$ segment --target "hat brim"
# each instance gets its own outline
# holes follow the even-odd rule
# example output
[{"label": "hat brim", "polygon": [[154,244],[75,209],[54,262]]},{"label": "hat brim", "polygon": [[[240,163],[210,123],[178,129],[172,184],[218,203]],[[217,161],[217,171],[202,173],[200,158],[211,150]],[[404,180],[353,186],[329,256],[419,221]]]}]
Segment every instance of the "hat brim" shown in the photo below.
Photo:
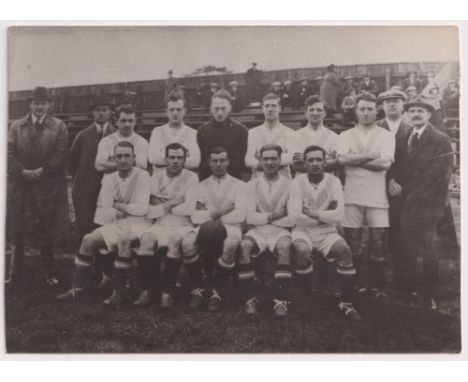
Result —
[{"label": "hat brim", "polygon": [[92,104],[89,109],[92,111],[96,108],[100,106],[107,106],[112,110],[114,109],[114,105],[111,103],[95,103],[97,104]]},{"label": "hat brim", "polygon": [[430,112],[432,113],[436,110],[435,109],[432,105],[426,103],[420,102],[409,102],[405,104],[404,109],[406,111],[407,111],[412,107],[420,107],[424,108]]},{"label": "hat brim", "polygon": [[37,100],[40,101],[52,101],[52,97],[35,97],[31,96],[26,99],[29,101]]}]

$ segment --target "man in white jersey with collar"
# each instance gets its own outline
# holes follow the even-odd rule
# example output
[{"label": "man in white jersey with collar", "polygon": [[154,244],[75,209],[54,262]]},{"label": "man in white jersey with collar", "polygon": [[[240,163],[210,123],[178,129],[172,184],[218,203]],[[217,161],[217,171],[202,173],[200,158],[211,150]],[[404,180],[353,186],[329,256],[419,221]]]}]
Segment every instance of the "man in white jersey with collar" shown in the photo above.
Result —
[{"label": "man in white jersey with collar", "polygon": [[[105,137],[99,142],[95,163],[95,167],[98,172],[104,174],[103,180],[108,174],[117,171],[117,164],[114,158],[114,148],[118,142],[125,141],[132,143],[134,150],[134,158],[136,167],[147,170],[147,162],[148,142],[140,135],[134,132],[136,121],[136,113],[134,109],[130,108],[120,108],[117,113],[117,123],[118,129],[116,132]],[[97,207],[94,221],[96,224],[103,225],[107,223],[106,217],[102,213],[101,202],[102,204],[102,191],[98,198]]]},{"label": "man in white jersey with collar", "polygon": [[147,217],[155,222],[144,232],[140,240],[140,247],[136,250],[142,291],[139,298],[134,304],[138,306],[145,306],[150,304],[151,300],[150,291],[158,284],[160,269],[160,254],[156,252],[157,248],[169,247],[167,255],[162,283],[162,291],[161,308],[170,308],[173,303],[173,295],[182,258],[180,246],[182,239],[193,227],[190,218],[191,211],[186,200],[186,194],[198,186],[198,176],[193,172],[183,168],[188,150],[179,143],[171,143],[166,148],[165,170],[154,173],[151,179],[151,191],[150,204]]},{"label": "man in white jersey with collar", "polygon": [[180,92],[172,91],[168,96],[166,102],[166,112],[169,120],[167,124],[160,126],[154,128],[150,138],[148,152],[148,159],[153,168],[153,174],[160,172],[164,172],[166,165],[166,158],[165,154],[167,145],[177,142],[185,147],[187,151],[184,167],[191,170],[198,169],[200,162],[200,150],[196,138],[196,131],[184,123],[184,119],[187,109],[186,102],[183,96]]},{"label": "man in white jersey with collar", "polygon": [[288,205],[288,210],[291,223],[295,225],[292,231],[292,237],[295,254],[293,258],[297,274],[302,280],[301,284],[307,288],[310,275],[313,269],[311,255],[313,249],[328,261],[336,261],[336,270],[341,293],[341,298],[338,308],[343,315],[352,320],[361,320],[353,305],[356,270],[354,266],[350,247],[342,237],[338,235],[335,224],[340,224],[344,216],[344,202],[341,182],[338,178],[331,174],[323,172],[326,166],[326,151],[318,146],[308,146],[304,152],[304,159],[307,173],[296,176],[292,183]]},{"label": "man in white jersey with collar", "polygon": [[[213,311],[219,310],[228,283],[235,265],[236,252],[242,239],[241,224],[245,221],[246,205],[245,183],[227,173],[229,165],[229,155],[223,147],[215,147],[209,153],[208,162],[212,175],[200,183],[196,189],[188,196],[192,207],[191,219],[193,223],[201,226],[185,236],[182,241],[183,256],[189,276],[194,287],[190,304],[192,308],[200,307],[205,296],[209,297],[208,310]],[[202,276],[202,266],[206,277],[205,281]]]},{"label": "man in white jersey with collar", "polygon": [[133,165],[135,159],[134,146],[129,141],[120,141],[115,147],[113,156],[118,171],[103,178],[101,191],[102,199],[101,203],[102,213],[108,223],[84,236],[78,253],[75,259],[75,270],[71,289],[63,294],[56,297],[61,300],[73,299],[88,286],[93,258],[100,249],[106,249],[110,251],[118,251],[114,264],[114,290],[112,294],[104,303],[110,305],[120,304],[121,300],[121,292],[125,287],[132,260],[130,248],[131,242],[140,238],[151,223],[146,217],[150,193],[150,178],[147,172]]},{"label": "man in white jersey with collar", "polygon": [[279,114],[281,110],[281,101],[280,97],[274,94],[267,94],[262,101],[262,108],[265,118],[265,122],[261,125],[249,130],[248,135],[248,144],[245,159],[246,166],[252,168],[253,177],[261,175],[263,170],[259,154],[262,147],[268,144],[274,144],[280,146],[283,151],[281,158],[281,166],[280,174],[291,179],[291,173],[290,166],[297,161],[301,161],[302,153],[301,155],[302,147],[298,135],[294,130],[282,124],[279,120]]},{"label": "man in white jersey with collar", "polygon": [[241,254],[238,272],[240,286],[245,302],[245,312],[250,315],[256,314],[257,294],[255,289],[253,257],[257,256],[268,248],[276,258],[276,262],[274,274],[274,314],[281,317],[287,315],[287,305],[289,301],[289,282],[291,278],[290,259],[291,237],[288,229],[291,225],[287,213],[286,207],[289,195],[291,180],[279,174],[281,163],[282,148],[277,145],[265,145],[260,150],[260,162],[264,171],[262,175],[254,178],[247,184],[247,213],[246,218],[247,224],[253,226],[243,237],[241,244]]},{"label": "man in white jersey with collar", "polygon": [[[395,138],[391,132],[376,125],[375,121],[377,114],[377,98],[372,94],[361,94],[356,101],[356,112],[358,123],[355,127],[340,134],[338,142],[338,162],[345,167],[345,185],[344,189],[345,209],[345,218],[342,224],[345,230],[347,241],[351,248],[355,265],[359,275],[361,256],[362,227],[366,224],[369,228],[369,236],[368,245],[369,251],[368,274],[368,286],[373,297],[378,301],[386,302],[387,298],[383,290],[385,286],[385,263],[386,259],[385,240],[386,231],[389,224],[389,205],[386,190],[386,174],[394,160],[395,146]],[[365,284],[360,290],[367,290]]]},{"label": "man in white jersey with collar", "polygon": [[[304,149],[312,145],[315,145],[323,148],[327,152],[326,171],[333,171],[339,167],[336,157],[336,153],[338,138],[338,134],[324,126],[323,122],[326,114],[323,102],[318,95],[312,95],[305,100],[305,115],[308,122],[306,126],[296,131],[299,136]],[[301,169],[297,167],[297,171],[306,172],[305,168]]]}]

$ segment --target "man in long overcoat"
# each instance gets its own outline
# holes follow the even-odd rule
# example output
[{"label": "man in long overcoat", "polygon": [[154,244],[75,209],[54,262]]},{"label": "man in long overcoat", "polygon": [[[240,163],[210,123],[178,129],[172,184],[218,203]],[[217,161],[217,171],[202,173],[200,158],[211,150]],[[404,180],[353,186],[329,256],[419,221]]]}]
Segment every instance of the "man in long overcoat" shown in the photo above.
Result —
[{"label": "man in long overcoat", "polygon": [[24,255],[24,245],[29,244],[39,247],[42,261],[42,271],[46,284],[53,285],[58,282],[53,273],[53,245],[66,239],[69,233],[69,219],[65,173],[68,151],[68,133],[66,125],[62,120],[52,117],[47,113],[50,107],[51,98],[46,87],[38,87],[33,90],[32,95],[29,99],[31,112],[27,116],[13,122],[8,132],[8,202],[9,228],[11,232],[11,238],[13,259],[11,267],[12,273],[11,281],[20,282],[22,274],[22,262]]},{"label": "man in long overcoat", "polygon": [[387,190],[389,202],[389,215],[390,225],[388,233],[388,243],[389,249],[392,255],[393,277],[394,288],[397,290],[402,286],[401,275],[404,271],[401,267],[405,263],[400,260],[403,254],[402,245],[402,230],[400,221],[402,204],[402,192],[401,187],[395,179],[399,179],[401,172],[400,162],[407,148],[407,141],[401,137],[406,137],[412,126],[407,123],[403,117],[404,108],[404,104],[407,98],[404,92],[397,90],[389,90],[379,94],[378,98],[382,105],[386,117],[376,122],[377,125],[389,131],[394,135],[396,140],[395,157],[395,162],[390,168],[387,173]]},{"label": "man in long overcoat", "polygon": [[448,187],[451,175],[452,165],[452,150],[450,138],[433,127],[429,122],[434,107],[422,96],[418,96],[405,105],[405,109],[408,113],[413,129],[398,139],[407,145],[407,150],[397,165],[400,176],[396,179],[402,190],[402,202],[401,223],[403,239],[403,252],[401,268],[404,272],[402,276],[402,289],[411,297],[416,295],[416,273],[417,257],[421,256],[423,260],[422,290],[422,302],[426,308],[436,309],[435,292],[438,275],[439,254],[437,250],[437,241],[444,222],[453,222],[448,195]]},{"label": "man in long overcoat", "polygon": [[337,108],[337,100],[339,92],[341,87],[340,82],[337,75],[335,71],[335,65],[331,64],[326,68],[327,72],[324,77],[324,79],[320,87],[320,97],[324,104],[328,116],[332,116],[336,112]]},{"label": "man in long overcoat", "polygon": [[97,172],[94,165],[99,141],[104,137],[116,131],[115,127],[110,122],[112,115],[113,105],[107,97],[103,96],[98,96],[92,101],[91,110],[94,121],[90,126],[79,132],[75,139],[71,148],[68,168],[74,180],[72,194],[79,241],[80,243],[84,235],[97,228],[93,221],[95,213],[97,200],[101,186],[102,174]]}]

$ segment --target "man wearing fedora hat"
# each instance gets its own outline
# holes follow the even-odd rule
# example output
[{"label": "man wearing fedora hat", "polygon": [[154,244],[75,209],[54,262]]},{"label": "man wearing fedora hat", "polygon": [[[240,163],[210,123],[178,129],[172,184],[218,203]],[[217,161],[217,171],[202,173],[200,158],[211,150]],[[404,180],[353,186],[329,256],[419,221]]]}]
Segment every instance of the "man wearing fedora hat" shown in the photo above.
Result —
[{"label": "man wearing fedora hat", "polygon": [[376,81],[372,79],[369,75],[364,75],[359,85],[358,92],[359,93],[371,93],[377,96],[378,92],[378,86]]},{"label": "man wearing fedora hat", "polygon": [[402,254],[402,230],[400,222],[402,198],[401,191],[401,185],[395,180],[400,177],[398,164],[406,150],[407,142],[400,137],[405,137],[412,127],[406,121],[403,117],[404,109],[404,104],[407,98],[406,94],[399,90],[393,89],[380,93],[378,99],[381,104],[385,114],[385,118],[376,122],[377,125],[389,131],[394,135],[396,140],[395,157],[395,161],[391,166],[387,173],[387,192],[389,203],[389,218],[390,224],[388,234],[388,243],[389,249],[392,255],[393,277],[393,282],[396,289],[401,284],[399,268]]},{"label": "man wearing fedora hat", "polygon": [[453,222],[448,196],[448,187],[451,175],[452,166],[451,145],[450,138],[436,129],[429,121],[434,108],[424,96],[418,96],[404,105],[413,127],[409,132],[399,137],[399,145],[406,145],[406,149],[395,165],[396,182],[401,186],[402,203],[401,212],[402,242],[402,256],[397,260],[398,264],[396,270],[400,283],[399,290],[405,298],[412,299],[416,298],[416,273],[417,257],[421,256],[423,260],[422,288],[422,302],[426,308],[436,309],[435,293],[438,275],[438,264],[439,258],[436,246],[443,222]]},{"label": "man wearing fedora hat", "polygon": [[13,122],[8,132],[8,202],[11,234],[13,260],[11,267],[12,281],[21,281],[22,273],[22,262],[24,255],[24,245],[29,244],[39,247],[42,263],[42,270],[45,282],[50,285],[58,284],[58,280],[53,273],[53,245],[66,239],[69,233],[69,221],[67,195],[65,177],[65,171],[68,153],[68,133],[66,125],[62,120],[52,117],[48,113],[52,100],[46,87],[36,87],[29,98],[30,113],[25,117]]}]

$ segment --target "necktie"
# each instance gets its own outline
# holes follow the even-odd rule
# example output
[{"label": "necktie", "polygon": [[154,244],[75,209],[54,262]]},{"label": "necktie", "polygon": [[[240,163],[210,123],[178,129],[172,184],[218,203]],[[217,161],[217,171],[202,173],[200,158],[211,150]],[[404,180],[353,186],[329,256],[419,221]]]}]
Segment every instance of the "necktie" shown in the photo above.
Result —
[{"label": "necktie", "polygon": [[413,133],[411,137],[410,136],[409,145],[411,152],[416,147],[419,137],[417,133]]}]

